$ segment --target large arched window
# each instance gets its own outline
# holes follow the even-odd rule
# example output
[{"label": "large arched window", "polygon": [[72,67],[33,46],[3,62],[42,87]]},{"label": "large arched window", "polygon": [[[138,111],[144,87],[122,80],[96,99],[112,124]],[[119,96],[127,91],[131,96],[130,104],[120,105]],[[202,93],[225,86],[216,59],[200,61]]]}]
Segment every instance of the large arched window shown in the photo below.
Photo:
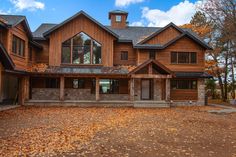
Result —
[{"label": "large arched window", "polygon": [[100,44],[84,33],[82,32],[72,38],[67,40],[66,41],[62,43],[62,53],[61,62],[64,64],[101,64],[101,44]]}]

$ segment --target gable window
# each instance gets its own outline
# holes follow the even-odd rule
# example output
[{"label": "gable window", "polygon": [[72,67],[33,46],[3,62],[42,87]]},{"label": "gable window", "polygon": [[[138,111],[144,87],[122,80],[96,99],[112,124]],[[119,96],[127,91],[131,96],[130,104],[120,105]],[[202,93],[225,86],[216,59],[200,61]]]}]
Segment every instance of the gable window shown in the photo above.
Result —
[{"label": "gable window", "polygon": [[149,59],[155,59],[156,55],[155,51],[150,51],[149,54]]},{"label": "gable window", "polygon": [[171,52],[171,63],[174,64],[195,64],[197,63],[197,59],[196,52]]},{"label": "gable window", "polygon": [[128,60],[128,51],[121,51],[121,60]]},{"label": "gable window", "polygon": [[25,54],[25,41],[14,35],[13,34],[12,47],[12,51],[15,55],[16,54],[20,56],[24,56]]},{"label": "gable window", "polygon": [[185,80],[172,80],[171,83],[171,89],[197,89],[197,81],[195,80],[187,80],[183,79]]},{"label": "gable window", "polygon": [[122,17],[120,16],[122,15],[117,15],[115,16],[116,18],[116,22],[121,22]]},{"label": "gable window", "polygon": [[62,49],[61,62],[64,64],[101,64],[101,44],[94,40],[86,34],[82,32],[72,38],[67,40],[66,41],[62,43]]}]

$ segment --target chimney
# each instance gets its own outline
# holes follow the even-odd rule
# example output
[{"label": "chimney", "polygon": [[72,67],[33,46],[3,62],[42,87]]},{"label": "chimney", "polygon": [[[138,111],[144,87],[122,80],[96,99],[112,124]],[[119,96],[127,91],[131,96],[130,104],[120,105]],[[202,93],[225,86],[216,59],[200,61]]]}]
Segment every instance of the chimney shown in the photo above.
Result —
[{"label": "chimney", "polygon": [[111,27],[114,28],[119,29],[123,29],[127,27],[127,22],[128,12],[123,11],[119,10],[115,10],[110,12],[109,13],[109,18],[111,22]]}]

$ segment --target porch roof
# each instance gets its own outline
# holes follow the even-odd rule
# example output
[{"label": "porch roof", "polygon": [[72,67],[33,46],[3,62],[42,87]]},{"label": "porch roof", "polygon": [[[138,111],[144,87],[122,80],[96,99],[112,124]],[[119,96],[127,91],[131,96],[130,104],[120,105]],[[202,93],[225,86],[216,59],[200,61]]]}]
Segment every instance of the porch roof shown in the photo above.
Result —
[{"label": "porch roof", "polygon": [[4,46],[0,43],[0,61],[3,65],[5,69],[13,70],[15,67],[15,65],[8,53]]},{"label": "porch roof", "polygon": [[48,67],[43,71],[38,71],[34,70],[29,73],[36,74],[77,74],[84,75],[82,74],[89,75],[127,75],[129,72],[127,68],[123,67],[90,67],[92,66],[82,67],[75,66],[73,67]]},{"label": "porch roof", "polygon": [[175,72],[176,79],[177,78],[212,78],[214,77],[205,72]]}]

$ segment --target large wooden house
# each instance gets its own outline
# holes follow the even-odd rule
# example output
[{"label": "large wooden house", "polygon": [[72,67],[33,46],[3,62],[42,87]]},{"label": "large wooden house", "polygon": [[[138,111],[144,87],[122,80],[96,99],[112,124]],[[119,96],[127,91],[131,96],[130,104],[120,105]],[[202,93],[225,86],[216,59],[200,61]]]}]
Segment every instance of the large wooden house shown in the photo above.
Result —
[{"label": "large wooden house", "polygon": [[29,27],[26,17],[13,15],[0,15],[0,102],[9,102],[18,100],[18,104],[55,105],[74,105],[97,106],[102,105],[145,107],[160,107],[174,105],[204,105],[205,97],[205,90],[204,79],[211,77],[204,72],[205,51],[211,48],[206,43],[190,30],[181,28],[172,23],[162,28],[156,27],[135,27],[127,25],[128,12],[116,10],[109,13],[109,18],[111,22],[111,26],[105,26],[100,23],[89,15],[82,11],[67,19],[59,24],[42,24],[36,31],[32,33]]}]

